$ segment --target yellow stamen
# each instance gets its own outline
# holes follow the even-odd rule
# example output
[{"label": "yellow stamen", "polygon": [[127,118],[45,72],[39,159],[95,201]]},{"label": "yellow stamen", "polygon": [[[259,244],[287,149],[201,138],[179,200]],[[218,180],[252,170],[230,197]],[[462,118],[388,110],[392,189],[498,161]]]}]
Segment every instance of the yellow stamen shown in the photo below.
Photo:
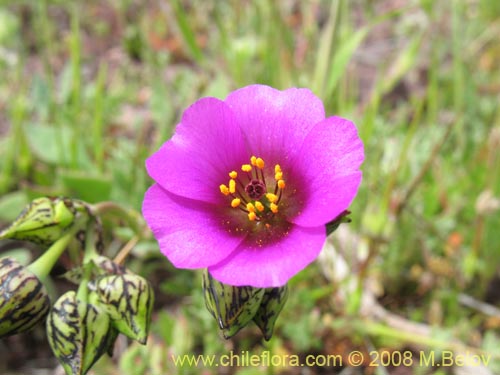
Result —
[{"label": "yellow stamen", "polygon": [[278,199],[277,195],[271,193],[267,193],[266,196],[266,198],[270,201],[268,202],[275,203]]},{"label": "yellow stamen", "polygon": [[276,172],[275,175],[275,180],[277,180],[277,181],[282,179],[283,177],[283,173],[281,172]]},{"label": "yellow stamen", "polygon": [[275,168],[275,173],[282,172],[281,168],[279,164],[276,164],[274,168]]},{"label": "yellow stamen", "polygon": [[234,208],[236,208],[240,205],[241,201],[239,198],[234,198],[231,202],[231,206]]},{"label": "yellow stamen", "polygon": [[249,212],[248,215],[248,219],[251,221],[255,221],[257,217],[257,215],[253,212]]},{"label": "yellow stamen", "polygon": [[226,185],[222,184],[219,187],[222,194],[227,195],[229,195],[230,194],[229,189]]},{"label": "yellow stamen", "polygon": [[261,158],[257,158],[256,161],[256,166],[260,169],[264,169],[265,164],[263,159]]},{"label": "yellow stamen", "polygon": [[273,213],[277,213],[278,211],[278,205],[274,204],[276,203],[271,203],[270,206],[270,208]]},{"label": "yellow stamen", "polygon": [[256,201],[255,204],[255,208],[256,206],[257,210],[261,212],[264,211],[265,207],[264,206],[260,201]]},{"label": "yellow stamen", "polygon": [[255,212],[255,206],[251,203],[247,203],[246,208],[249,212]]},{"label": "yellow stamen", "polygon": [[282,180],[279,180],[277,184],[279,185],[277,186],[281,189],[284,189],[286,185],[284,180],[280,179]]},{"label": "yellow stamen", "polygon": [[256,166],[257,164],[256,165],[257,158],[254,156],[252,156],[250,160],[251,160],[251,165]]},{"label": "yellow stamen", "polygon": [[235,180],[231,179],[229,182],[229,191],[232,195],[233,194],[236,192],[236,184]]},{"label": "yellow stamen", "polygon": [[244,164],[244,166],[243,164],[241,168],[242,170],[242,171],[246,172],[250,172],[252,170],[252,166],[249,164]]},{"label": "yellow stamen", "polygon": [[238,174],[237,173],[236,171],[231,171],[229,174],[229,175],[232,179],[236,179]]}]

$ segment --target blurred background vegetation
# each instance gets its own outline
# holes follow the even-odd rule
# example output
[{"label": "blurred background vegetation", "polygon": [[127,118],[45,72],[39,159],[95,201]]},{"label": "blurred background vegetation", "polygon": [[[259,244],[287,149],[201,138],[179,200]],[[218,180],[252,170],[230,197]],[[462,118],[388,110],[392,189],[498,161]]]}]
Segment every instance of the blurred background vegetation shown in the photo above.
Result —
[{"label": "blurred background vegetation", "polygon": [[[339,115],[355,121],[365,145],[364,181],[351,209],[353,222],[334,233],[320,259],[290,281],[291,295],[269,343],[263,342],[256,326],[246,329],[227,342],[220,338],[215,321],[204,308],[199,273],[174,269],[160,254],[150,234],[136,244],[127,264],[155,284],[157,297],[152,333],[147,346],[129,345],[122,336],[117,343],[114,356],[98,361],[91,374],[377,374],[500,374],[500,107],[500,2],[496,0],[331,0],[245,0],[56,1],[0,1],[0,226],[8,225],[32,197],[65,195],[91,202],[110,200],[139,211],[144,192],[151,183],[144,169],[144,159],[170,137],[183,110],[202,95],[223,98],[232,90],[247,84],[262,83],[282,89],[292,86],[309,87],[324,101],[328,115]],[[415,366],[348,367],[346,361],[338,367],[212,368],[174,367],[171,354],[226,354],[231,351],[258,354],[268,349],[275,355],[341,354],[345,359],[350,351],[411,351],[415,356]],[[2,374],[60,374],[41,328],[33,334],[19,335],[0,342]],[[492,355],[488,368],[418,366],[418,352],[450,350]],[[28,261],[41,250],[18,242],[3,242],[0,251]],[[130,231],[116,227],[105,251],[112,256],[132,238]],[[53,290],[65,288],[55,276]]]}]

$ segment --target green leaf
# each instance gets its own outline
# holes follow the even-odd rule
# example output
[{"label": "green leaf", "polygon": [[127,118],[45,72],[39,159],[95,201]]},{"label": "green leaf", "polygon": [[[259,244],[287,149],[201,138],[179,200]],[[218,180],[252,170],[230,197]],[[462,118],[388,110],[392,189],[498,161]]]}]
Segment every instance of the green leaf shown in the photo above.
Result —
[{"label": "green leaf", "polygon": [[60,176],[63,184],[67,191],[68,196],[76,197],[90,203],[96,203],[102,201],[106,201],[110,199],[113,184],[110,177],[99,175],[89,175],[88,172],[70,171],[61,171]]},{"label": "green leaf", "polygon": [[0,221],[10,222],[14,221],[22,210],[29,202],[29,201],[25,193],[21,191],[16,191],[0,197]]},{"label": "green leaf", "polygon": [[[73,154],[72,148],[74,135],[72,130],[68,127],[57,127],[39,124],[31,123],[25,125],[24,128],[29,144],[35,156],[40,160],[49,164],[64,165],[68,165]],[[78,164],[82,167],[89,167],[91,164],[88,157],[85,152],[83,143],[77,143],[77,158]]]},{"label": "green leaf", "polygon": [[326,97],[330,96],[335,88],[340,79],[345,72],[348,63],[356,50],[368,34],[369,28],[367,27],[363,27],[351,36],[341,44],[339,49],[335,51],[328,79],[326,87]]},{"label": "green leaf", "polygon": [[195,32],[191,26],[194,24],[188,21],[188,16],[183,8],[183,4],[178,0],[174,0],[171,4],[174,10],[175,17],[183,38],[187,46],[188,50],[195,60],[199,63],[203,60],[203,53],[198,45],[196,40],[196,36]]}]

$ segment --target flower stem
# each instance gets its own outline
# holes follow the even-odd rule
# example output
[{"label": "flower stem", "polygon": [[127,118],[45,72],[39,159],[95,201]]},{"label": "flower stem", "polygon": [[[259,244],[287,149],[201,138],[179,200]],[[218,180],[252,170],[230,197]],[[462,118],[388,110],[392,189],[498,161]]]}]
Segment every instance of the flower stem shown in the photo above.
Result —
[{"label": "flower stem", "polygon": [[82,278],[79,287],[77,291],[77,300],[85,302],[88,302],[88,296],[89,292],[88,285],[92,275],[92,271],[93,267],[92,260],[98,256],[95,244],[96,244],[96,228],[97,222],[94,220],[90,220],[87,225],[85,236],[85,243],[83,260],[82,265]]},{"label": "flower stem", "polygon": [[138,215],[134,215],[136,211],[129,210],[113,202],[108,201],[106,202],[101,202],[91,206],[93,211],[96,215],[112,214],[116,216],[125,221],[126,223],[137,235],[142,236],[142,230],[138,222]]},{"label": "flower stem", "polygon": [[91,219],[87,226],[85,234],[85,241],[84,254],[83,263],[84,265],[90,262],[94,258],[98,256],[95,245],[96,241],[96,221]]},{"label": "flower stem", "polygon": [[53,243],[45,253],[29,265],[27,268],[34,274],[43,282],[43,281],[49,274],[56,262],[62,254],[73,237],[76,231],[70,231]]}]

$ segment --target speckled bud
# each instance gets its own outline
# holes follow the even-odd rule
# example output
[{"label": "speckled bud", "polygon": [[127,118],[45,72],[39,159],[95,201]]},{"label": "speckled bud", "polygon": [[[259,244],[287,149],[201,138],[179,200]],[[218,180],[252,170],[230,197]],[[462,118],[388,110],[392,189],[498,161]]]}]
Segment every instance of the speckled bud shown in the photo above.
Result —
[{"label": "speckled bud", "polygon": [[79,300],[74,291],[69,291],[61,296],[55,303],[47,318],[47,337],[53,352],[68,375],[84,375],[103,354],[110,351],[116,335],[111,326],[109,316],[101,310],[97,301],[90,296],[88,304]]},{"label": "speckled bud", "polygon": [[50,307],[50,301],[45,287],[37,277],[25,267],[18,263],[15,259],[8,257],[0,258],[0,337],[11,335],[30,330],[46,316]]},{"label": "speckled bud", "polygon": [[61,237],[69,226],[73,223],[76,212],[71,200],[59,198],[54,199],[43,197],[34,200],[28,205],[14,222],[7,228],[0,233],[0,239],[10,239],[25,240],[45,246],[52,244]]},{"label": "speckled bud", "polygon": [[111,318],[113,327],[128,337],[132,339],[136,340],[142,344],[146,343],[149,331],[154,301],[154,295],[152,287],[147,280],[140,276],[133,274],[124,274],[120,275],[113,275],[101,277],[97,280],[96,287],[96,291],[99,298],[99,302],[103,310],[107,312]]},{"label": "speckled bud", "polygon": [[270,340],[273,333],[275,323],[288,298],[288,286],[286,285],[282,287],[270,288],[266,288],[259,308],[254,316],[253,320],[261,330],[266,340]]},{"label": "speckled bud", "polygon": [[257,312],[261,304],[265,291],[263,288],[256,288],[248,286],[242,286],[240,287],[224,284],[216,280],[205,270],[203,276],[203,286],[205,302],[207,308],[217,321],[220,329],[226,339],[232,337],[251,321]]}]

